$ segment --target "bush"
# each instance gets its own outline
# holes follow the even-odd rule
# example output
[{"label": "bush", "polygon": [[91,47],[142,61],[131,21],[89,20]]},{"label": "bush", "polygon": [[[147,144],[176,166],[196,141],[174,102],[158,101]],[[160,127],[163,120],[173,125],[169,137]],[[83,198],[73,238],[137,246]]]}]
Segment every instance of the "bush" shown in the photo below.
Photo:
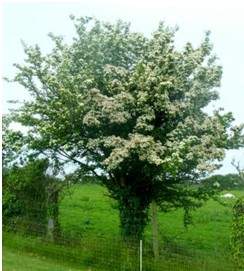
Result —
[{"label": "bush", "polygon": [[239,198],[233,208],[233,224],[232,228],[231,245],[234,258],[235,261],[238,267],[243,270],[244,266],[244,197],[240,198]]},{"label": "bush", "polygon": [[[3,217],[4,225],[10,225],[10,223],[13,227],[16,223],[20,224],[20,221],[24,221],[24,224],[41,225],[47,225],[47,197],[46,188],[48,180],[45,175],[48,165],[48,160],[38,160],[29,162],[26,166],[20,167],[15,166],[12,168],[4,171],[3,178]],[[35,232],[32,226],[30,227],[25,227],[27,231]]]}]

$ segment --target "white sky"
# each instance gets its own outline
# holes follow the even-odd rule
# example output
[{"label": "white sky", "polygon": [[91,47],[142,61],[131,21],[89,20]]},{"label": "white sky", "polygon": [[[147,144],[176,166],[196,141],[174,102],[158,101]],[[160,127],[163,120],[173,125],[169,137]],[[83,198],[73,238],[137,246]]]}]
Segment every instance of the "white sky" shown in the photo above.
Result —
[{"label": "white sky", "polygon": [[[21,39],[30,44],[38,43],[44,52],[49,51],[51,43],[47,35],[50,32],[63,35],[69,42],[75,32],[68,15],[73,14],[77,16],[94,16],[105,21],[114,21],[118,19],[131,22],[131,29],[148,35],[155,30],[159,21],[164,20],[166,24],[173,26],[177,24],[180,28],[178,32],[176,42],[177,46],[181,46],[188,40],[197,46],[203,37],[204,31],[211,30],[212,34],[211,38],[214,45],[214,50],[219,58],[224,70],[220,91],[220,99],[215,107],[224,107],[226,111],[233,111],[237,123],[244,122],[244,2],[236,0],[228,1],[207,0],[203,1],[177,0],[150,0],[146,1],[126,0],[122,1],[102,0],[83,0],[78,1],[30,1],[26,2],[16,1],[3,1],[1,5],[2,33],[2,58],[1,72],[2,76],[13,76],[15,71],[11,63],[23,63],[24,55],[20,41]],[[24,90],[19,86],[2,82],[3,94],[3,113],[7,112],[9,106],[5,101],[27,98]],[[233,171],[230,162],[232,158],[240,160],[244,166],[244,150],[229,151],[220,172],[225,173]]]}]

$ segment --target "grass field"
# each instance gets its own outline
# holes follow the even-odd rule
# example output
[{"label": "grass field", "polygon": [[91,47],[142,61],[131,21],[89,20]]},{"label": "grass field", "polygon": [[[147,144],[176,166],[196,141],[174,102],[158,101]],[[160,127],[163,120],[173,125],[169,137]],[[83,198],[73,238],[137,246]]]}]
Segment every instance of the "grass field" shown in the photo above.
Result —
[{"label": "grass field", "polygon": [[[193,213],[193,224],[186,230],[183,225],[183,214],[182,210],[178,210],[168,213],[159,212],[159,230],[162,243],[169,242],[173,243],[179,247],[188,248],[198,249],[203,252],[212,252],[225,253],[229,247],[229,237],[231,228],[232,214],[232,206],[236,199],[225,199],[226,206],[223,206],[217,202],[212,200],[208,201],[205,205]],[[61,225],[65,233],[69,233],[78,234],[82,237],[86,236],[116,236],[120,234],[119,223],[119,217],[115,202],[107,196],[106,189],[98,185],[90,184],[80,186],[76,186],[73,190],[70,196],[66,196],[61,203],[60,212]],[[147,238],[151,238],[151,226],[149,222],[145,234]],[[244,191],[231,191],[236,197],[244,195]]]},{"label": "grass field", "polygon": [[[60,206],[60,218],[61,226],[65,236],[77,240],[86,240],[87,243],[82,250],[73,250],[64,246],[60,246],[48,245],[48,250],[46,245],[34,240],[25,241],[22,237],[4,237],[4,270],[18,271],[27,270],[37,271],[42,270],[70,270],[99,270],[103,269],[103,263],[101,262],[96,265],[93,264],[102,251],[108,263],[111,256],[115,257],[123,257],[120,255],[116,255],[116,242],[111,241],[105,244],[99,241],[104,238],[114,240],[120,235],[118,210],[115,202],[108,196],[105,188],[94,184],[86,184],[84,185],[76,185],[63,199]],[[190,226],[187,231],[183,226],[182,219],[183,214],[181,210],[177,210],[166,214],[159,212],[160,247],[162,252],[168,250],[170,254],[176,254],[185,255],[192,259],[192,263],[186,265],[178,263],[175,269],[171,266],[175,259],[169,261],[165,260],[163,267],[167,269],[154,269],[156,270],[214,270],[225,270],[224,267],[228,262],[230,233],[232,217],[232,207],[235,199],[225,199],[226,206],[222,206],[217,202],[211,200],[202,207],[194,212],[193,217],[194,224]],[[199,260],[199,254],[202,259],[207,259],[208,262],[214,261],[212,268],[195,265],[194,261]],[[151,240],[151,225],[149,224],[146,229],[145,235],[147,240]],[[244,195],[244,191],[230,191],[236,196]],[[149,267],[145,270],[154,270]],[[220,260],[216,259],[217,254]],[[96,248],[100,245],[100,250]],[[104,270],[111,270],[106,268]]]},{"label": "grass field", "polygon": [[49,258],[44,256],[36,255],[30,252],[25,252],[7,247],[4,247],[3,252],[3,270],[6,271],[80,271],[87,270],[87,268],[85,269],[71,268],[63,263],[60,263]]}]

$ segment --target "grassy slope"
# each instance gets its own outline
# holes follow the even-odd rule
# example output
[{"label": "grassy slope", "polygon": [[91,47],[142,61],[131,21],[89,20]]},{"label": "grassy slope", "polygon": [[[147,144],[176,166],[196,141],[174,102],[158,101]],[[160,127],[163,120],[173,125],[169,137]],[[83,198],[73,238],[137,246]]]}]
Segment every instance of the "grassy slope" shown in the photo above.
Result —
[{"label": "grassy slope", "polygon": [[[3,250],[3,261],[4,271],[77,271],[81,271],[81,269],[74,269],[59,263],[56,261],[51,260],[51,259],[44,256],[34,255],[33,254],[33,253],[22,252],[19,250],[10,249],[9,247],[4,247]],[[84,268],[83,270],[88,270]]]},{"label": "grassy slope", "polygon": [[31,236],[26,236],[19,234],[5,231],[3,235],[3,263],[4,271],[50,271],[100,271],[104,270],[102,265],[95,264],[97,254],[94,255],[93,249],[88,246],[81,247],[79,245],[63,243],[58,244],[46,241],[43,238]]},{"label": "grassy slope", "polygon": [[[194,251],[199,250],[203,256],[215,253],[225,254],[228,250],[231,221],[231,207],[234,200],[226,200],[229,205],[225,207],[213,201],[209,201],[206,205],[198,210],[194,214],[194,224],[186,231],[182,224],[182,211],[178,210],[170,213],[159,213],[159,226],[161,241],[161,247],[168,241],[172,250],[180,250],[191,254]],[[61,203],[60,210],[60,215],[61,225],[65,233],[73,235],[77,238],[77,234],[89,241],[96,236],[114,237],[119,236],[119,217],[115,202],[107,196],[106,189],[98,185],[85,184],[87,185],[77,185],[70,194],[65,196]],[[40,248],[38,244],[31,243],[36,255],[27,254],[28,249],[23,253],[17,254],[16,251],[22,250],[23,240],[18,241],[14,240],[12,244],[7,242],[4,247],[4,270],[19,271],[60,270],[92,270],[90,269],[76,269],[76,264],[73,269],[64,267],[70,265],[68,258],[66,246],[57,251],[56,256],[51,258],[46,247]],[[92,263],[94,254],[89,255],[90,251],[94,251],[95,247],[88,250],[88,255],[84,254],[83,256],[79,253],[78,261],[80,265],[86,256],[86,266]],[[150,223],[146,229],[146,236],[151,238],[151,226]],[[244,195],[244,191],[231,191],[237,196]],[[223,267],[214,268],[210,270],[224,270]],[[179,264],[176,270],[186,270],[184,269],[179,269]],[[59,249],[55,247],[49,251]],[[8,249],[12,246],[16,246],[14,248]],[[195,268],[193,270],[204,270]],[[99,267],[104,266],[99,263]],[[94,244],[99,246],[99,243]]]},{"label": "grassy slope", "polygon": [[82,236],[94,236],[94,235],[111,237],[112,236],[119,235],[119,220],[118,211],[114,208],[116,204],[111,198],[109,198],[105,189],[99,185],[91,184],[87,184],[83,185],[78,185],[71,190],[71,194],[66,196],[61,203],[60,210],[60,220],[63,230],[67,233],[74,232],[74,234],[79,234]]},{"label": "grassy slope", "polygon": [[[175,243],[177,247],[181,247],[194,250],[198,249],[202,252],[213,252],[224,253],[228,250],[229,244],[229,239],[232,215],[231,207],[234,201],[230,199],[226,200],[227,206],[223,206],[212,200],[208,202],[201,208],[195,211],[193,217],[194,225],[191,225],[187,231],[184,229],[182,221],[183,212],[179,210],[168,213],[159,213],[159,229],[161,238]],[[60,210],[61,214],[61,224],[66,233],[71,232],[85,236],[115,236],[119,235],[119,216],[116,208],[116,204],[112,199],[108,197],[105,188],[98,185],[87,184],[85,185],[77,185],[73,190],[70,196],[66,196],[62,201]],[[146,236],[151,238],[151,225],[149,224],[146,229]],[[231,191],[236,196],[244,195],[244,191]]]}]

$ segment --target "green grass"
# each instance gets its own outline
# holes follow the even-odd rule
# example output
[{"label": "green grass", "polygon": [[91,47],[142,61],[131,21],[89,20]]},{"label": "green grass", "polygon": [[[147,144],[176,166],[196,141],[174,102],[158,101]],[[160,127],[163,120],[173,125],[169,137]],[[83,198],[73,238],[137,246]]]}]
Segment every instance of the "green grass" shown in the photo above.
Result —
[{"label": "green grass", "polygon": [[[80,270],[98,271],[107,270],[116,271],[118,270],[125,271],[139,270],[138,253],[138,249],[125,245],[124,247],[122,242],[111,242],[112,240],[103,243],[101,239],[87,239],[79,245],[55,244],[46,241],[38,237],[29,237],[18,234],[4,232],[4,269],[19,271],[26,270],[40,271],[38,270],[67,270],[71,271]],[[164,270],[181,271],[232,271],[235,269],[230,269],[228,263],[224,261],[217,261],[212,258],[205,259],[207,257],[197,258],[190,258],[183,255],[164,255],[157,261],[153,260],[152,255],[146,253],[143,258],[143,271],[160,271]]]},{"label": "green grass", "polygon": [[63,271],[63,270],[70,271],[81,271],[85,270],[90,271],[94,270],[99,271],[103,270],[95,264],[96,256],[90,246],[87,251],[87,246],[72,245],[65,243],[55,244],[40,237],[26,236],[18,233],[8,232],[4,232],[3,239],[3,262],[4,270],[28,271],[29,270],[37,271],[41,270],[45,271],[47,270],[54,271],[58,270]]},{"label": "green grass", "polygon": [[66,267],[62,262],[62,264],[49,258],[44,256],[36,255],[30,252],[25,252],[18,250],[12,249],[8,247],[4,247],[3,250],[3,261],[4,271],[75,271],[88,270],[87,268],[81,269],[71,268],[66,265]]},{"label": "green grass", "polygon": [[[215,259],[219,261],[218,264],[224,264],[229,262],[230,248],[230,240],[232,216],[232,207],[236,199],[221,199],[225,204],[224,206],[213,200],[208,201],[204,206],[193,212],[193,225],[190,225],[186,231],[183,225],[183,210],[178,210],[167,213],[159,212],[159,217],[160,247],[162,251],[168,250],[172,253],[187,255],[196,259],[200,254],[203,259]],[[98,236],[103,236],[110,237],[119,236],[119,216],[116,204],[112,199],[108,197],[106,189],[98,185],[90,184],[78,185],[72,191],[71,196],[66,196],[61,203],[60,213],[62,227],[66,233],[73,232],[74,236],[78,233],[81,237]],[[150,222],[145,231],[146,240],[152,240],[151,227]],[[237,191],[230,191],[237,197],[244,195],[244,191]]]},{"label": "green grass", "polygon": [[[236,199],[225,199],[226,206],[222,206],[217,202],[212,200],[208,201],[205,205],[193,213],[193,224],[186,230],[183,225],[183,210],[178,210],[167,213],[159,212],[159,229],[162,245],[169,242],[181,249],[198,250],[202,253],[213,253],[224,254],[228,252],[232,217],[232,206]],[[61,203],[60,210],[60,219],[62,227],[65,233],[69,233],[83,237],[96,236],[103,236],[110,237],[119,236],[120,231],[119,224],[119,216],[116,204],[112,199],[108,197],[106,189],[98,185],[89,184],[77,185],[73,190],[70,196],[66,196]],[[149,239],[151,239],[151,226],[150,222],[146,228],[145,235]],[[236,196],[244,195],[244,191],[230,191]]]},{"label": "green grass", "polygon": [[[63,199],[60,205],[60,221],[64,236],[77,240],[78,248],[69,244],[58,245],[44,243],[38,239],[25,238],[21,236],[8,234],[4,236],[4,270],[18,271],[61,270],[100,270],[107,267],[103,270],[118,270],[117,264],[126,262],[123,270],[133,270],[128,267],[131,261],[130,250],[121,247],[117,239],[120,235],[119,216],[115,201],[108,197],[106,189],[99,185],[91,184],[75,185],[70,192]],[[208,201],[203,207],[195,211],[193,215],[193,224],[186,230],[183,226],[183,213],[181,209],[168,213],[159,212],[160,249],[164,254],[168,249],[169,255],[182,255],[171,259],[167,256],[161,259],[161,263],[153,263],[151,252],[144,258],[144,270],[175,270],[182,271],[195,270],[213,271],[234,270],[227,268],[229,260],[229,244],[232,216],[232,207],[235,199],[225,200],[226,207],[212,200]],[[145,232],[146,240],[151,240],[151,226],[149,222]],[[230,191],[237,196],[244,195],[244,191]],[[151,248],[151,243],[144,243],[145,250]],[[27,267],[23,269],[24,261]],[[20,250],[25,252],[17,254]]]},{"label": "green grass", "polygon": [[61,203],[60,210],[60,221],[64,232],[68,234],[72,233],[77,234],[81,236],[105,236],[109,237],[114,236],[118,236],[120,231],[119,226],[119,216],[118,211],[116,208],[116,202],[109,197],[107,192],[105,188],[99,185],[91,184],[87,184],[83,185],[77,185],[71,190],[71,194],[66,196]]}]

